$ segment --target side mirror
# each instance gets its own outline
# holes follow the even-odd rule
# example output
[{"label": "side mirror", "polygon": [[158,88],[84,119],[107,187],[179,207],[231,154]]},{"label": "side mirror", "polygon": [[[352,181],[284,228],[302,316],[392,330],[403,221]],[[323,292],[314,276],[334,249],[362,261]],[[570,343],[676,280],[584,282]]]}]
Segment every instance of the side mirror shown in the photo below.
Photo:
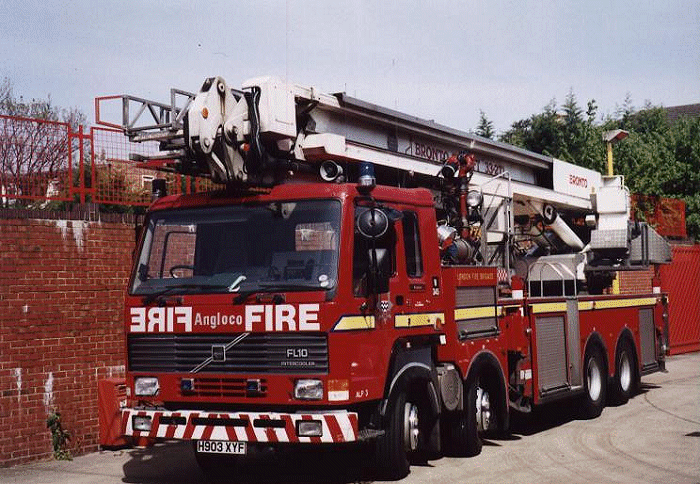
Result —
[{"label": "side mirror", "polygon": [[389,225],[389,219],[386,213],[382,209],[376,208],[370,208],[359,214],[356,220],[356,227],[359,233],[364,237],[369,239],[382,237],[387,232]]}]

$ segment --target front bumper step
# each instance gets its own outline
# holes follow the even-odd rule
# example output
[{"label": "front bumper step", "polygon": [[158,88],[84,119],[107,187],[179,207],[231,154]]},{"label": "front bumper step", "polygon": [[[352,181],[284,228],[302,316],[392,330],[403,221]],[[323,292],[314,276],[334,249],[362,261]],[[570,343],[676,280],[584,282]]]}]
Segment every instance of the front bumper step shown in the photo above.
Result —
[{"label": "front bumper step", "polygon": [[[134,437],[161,438],[183,440],[216,440],[273,443],[335,443],[354,442],[360,440],[357,413],[342,411],[303,413],[276,413],[238,412],[226,413],[214,412],[151,410],[131,409],[127,408],[122,410],[122,426],[125,435]],[[320,436],[298,436],[298,421],[320,421],[322,431]],[[150,420],[150,430],[137,430],[134,426],[134,418],[142,422]]]}]

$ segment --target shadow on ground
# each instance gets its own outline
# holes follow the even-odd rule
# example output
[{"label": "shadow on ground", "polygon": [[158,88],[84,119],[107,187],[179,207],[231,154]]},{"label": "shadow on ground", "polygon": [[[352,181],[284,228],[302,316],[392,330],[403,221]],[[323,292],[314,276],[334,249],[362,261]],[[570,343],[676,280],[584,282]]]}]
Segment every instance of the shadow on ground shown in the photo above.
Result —
[{"label": "shadow on ground", "polygon": [[[368,449],[364,447],[353,446],[331,447],[283,448],[274,451],[258,450],[242,462],[223,466],[216,475],[204,475],[196,461],[191,442],[168,442],[147,448],[130,450],[131,459],[123,466],[124,475],[123,482],[133,484],[191,484],[211,482],[262,483],[277,483],[282,482],[295,484],[336,483],[341,484],[371,481],[376,478],[371,468]],[[535,408],[530,414],[511,412],[510,435],[490,435],[483,440],[484,446],[500,446],[499,441],[515,440],[555,428],[580,418],[580,402],[575,399],[567,402],[556,402]],[[438,455],[412,462],[414,466],[432,466],[431,461],[439,460]],[[644,384],[634,398],[638,398],[656,386]]]},{"label": "shadow on ground", "polygon": [[191,444],[187,442],[166,442],[148,448],[131,450],[131,458],[123,467],[124,477],[121,482],[137,484],[190,484],[212,482],[259,483],[280,483],[305,484],[336,483],[341,484],[363,482],[372,479],[371,471],[368,467],[368,455],[365,449],[355,447],[331,448],[319,447],[278,449],[274,452],[262,451],[248,457],[241,463],[222,462],[216,473],[205,475],[200,469],[195,459]]},{"label": "shadow on ground", "polygon": [[[580,399],[575,398],[558,402],[554,402],[536,407],[528,414],[513,412],[511,414],[510,428],[513,435],[530,436],[563,425],[572,421],[584,419],[581,416]],[[654,385],[642,384],[635,395],[630,399],[640,398],[651,389],[660,387]],[[616,407],[624,404],[617,404],[609,401],[605,406],[612,407]]]}]

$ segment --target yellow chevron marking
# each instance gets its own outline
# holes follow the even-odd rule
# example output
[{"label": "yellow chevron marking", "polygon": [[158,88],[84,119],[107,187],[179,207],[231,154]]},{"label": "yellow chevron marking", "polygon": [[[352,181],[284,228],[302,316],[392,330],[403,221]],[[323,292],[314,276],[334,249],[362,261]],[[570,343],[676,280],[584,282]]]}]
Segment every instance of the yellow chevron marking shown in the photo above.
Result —
[{"label": "yellow chevron marking", "polygon": [[[658,300],[654,297],[648,298],[620,299],[587,301],[580,301],[578,304],[579,311],[583,311],[619,308],[641,306],[655,305]],[[561,312],[565,312],[567,309],[566,303],[560,302],[554,303],[540,303],[531,305],[533,314]]]},{"label": "yellow chevron marking", "polygon": [[579,311],[585,311],[592,310],[593,308],[593,301],[581,301],[578,303],[578,307]]},{"label": "yellow chevron marking", "polygon": [[487,306],[483,307],[465,308],[455,309],[455,320],[459,321],[463,320],[485,318],[492,317],[503,314],[503,307]]},{"label": "yellow chevron marking", "polygon": [[566,303],[548,303],[532,304],[532,312],[536,314],[545,313],[562,312],[566,311],[567,307]]},{"label": "yellow chevron marking", "polygon": [[406,314],[396,315],[394,319],[394,326],[398,328],[430,326],[438,326],[437,320],[440,319],[440,324],[444,324],[444,313],[417,313],[415,314]]},{"label": "yellow chevron marking", "polygon": [[335,325],[332,331],[368,330],[375,328],[375,316],[365,316],[357,315],[355,316],[343,316]]},{"label": "yellow chevron marking", "polygon": [[642,306],[655,305],[657,301],[657,297],[650,297],[648,298],[622,299],[623,300],[602,300],[594,302],[594,309],[601,309],[620,308],[627,307]]}]

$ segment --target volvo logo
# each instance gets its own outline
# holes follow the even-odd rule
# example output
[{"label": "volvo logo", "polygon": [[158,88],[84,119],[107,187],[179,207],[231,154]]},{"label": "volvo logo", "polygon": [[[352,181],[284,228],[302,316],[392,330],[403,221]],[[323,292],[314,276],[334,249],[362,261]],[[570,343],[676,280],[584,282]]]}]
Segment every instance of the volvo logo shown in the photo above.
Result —
[{"label": "volvo logo", "polygon": [[248,336],[251,333],[243,333],[227,344],[215,344],[211,346],[211,356],[206,359],[190,371],[193,373],[197,373],[213,362],[226,362],[226,352]]},{"label": "volvo logo", "polygon": [[225,359],[226,353],[226,345],[222,344],[216,344],[211,346],[212,355],[211,357],[213,362],[225,362],[226,358]]}]

